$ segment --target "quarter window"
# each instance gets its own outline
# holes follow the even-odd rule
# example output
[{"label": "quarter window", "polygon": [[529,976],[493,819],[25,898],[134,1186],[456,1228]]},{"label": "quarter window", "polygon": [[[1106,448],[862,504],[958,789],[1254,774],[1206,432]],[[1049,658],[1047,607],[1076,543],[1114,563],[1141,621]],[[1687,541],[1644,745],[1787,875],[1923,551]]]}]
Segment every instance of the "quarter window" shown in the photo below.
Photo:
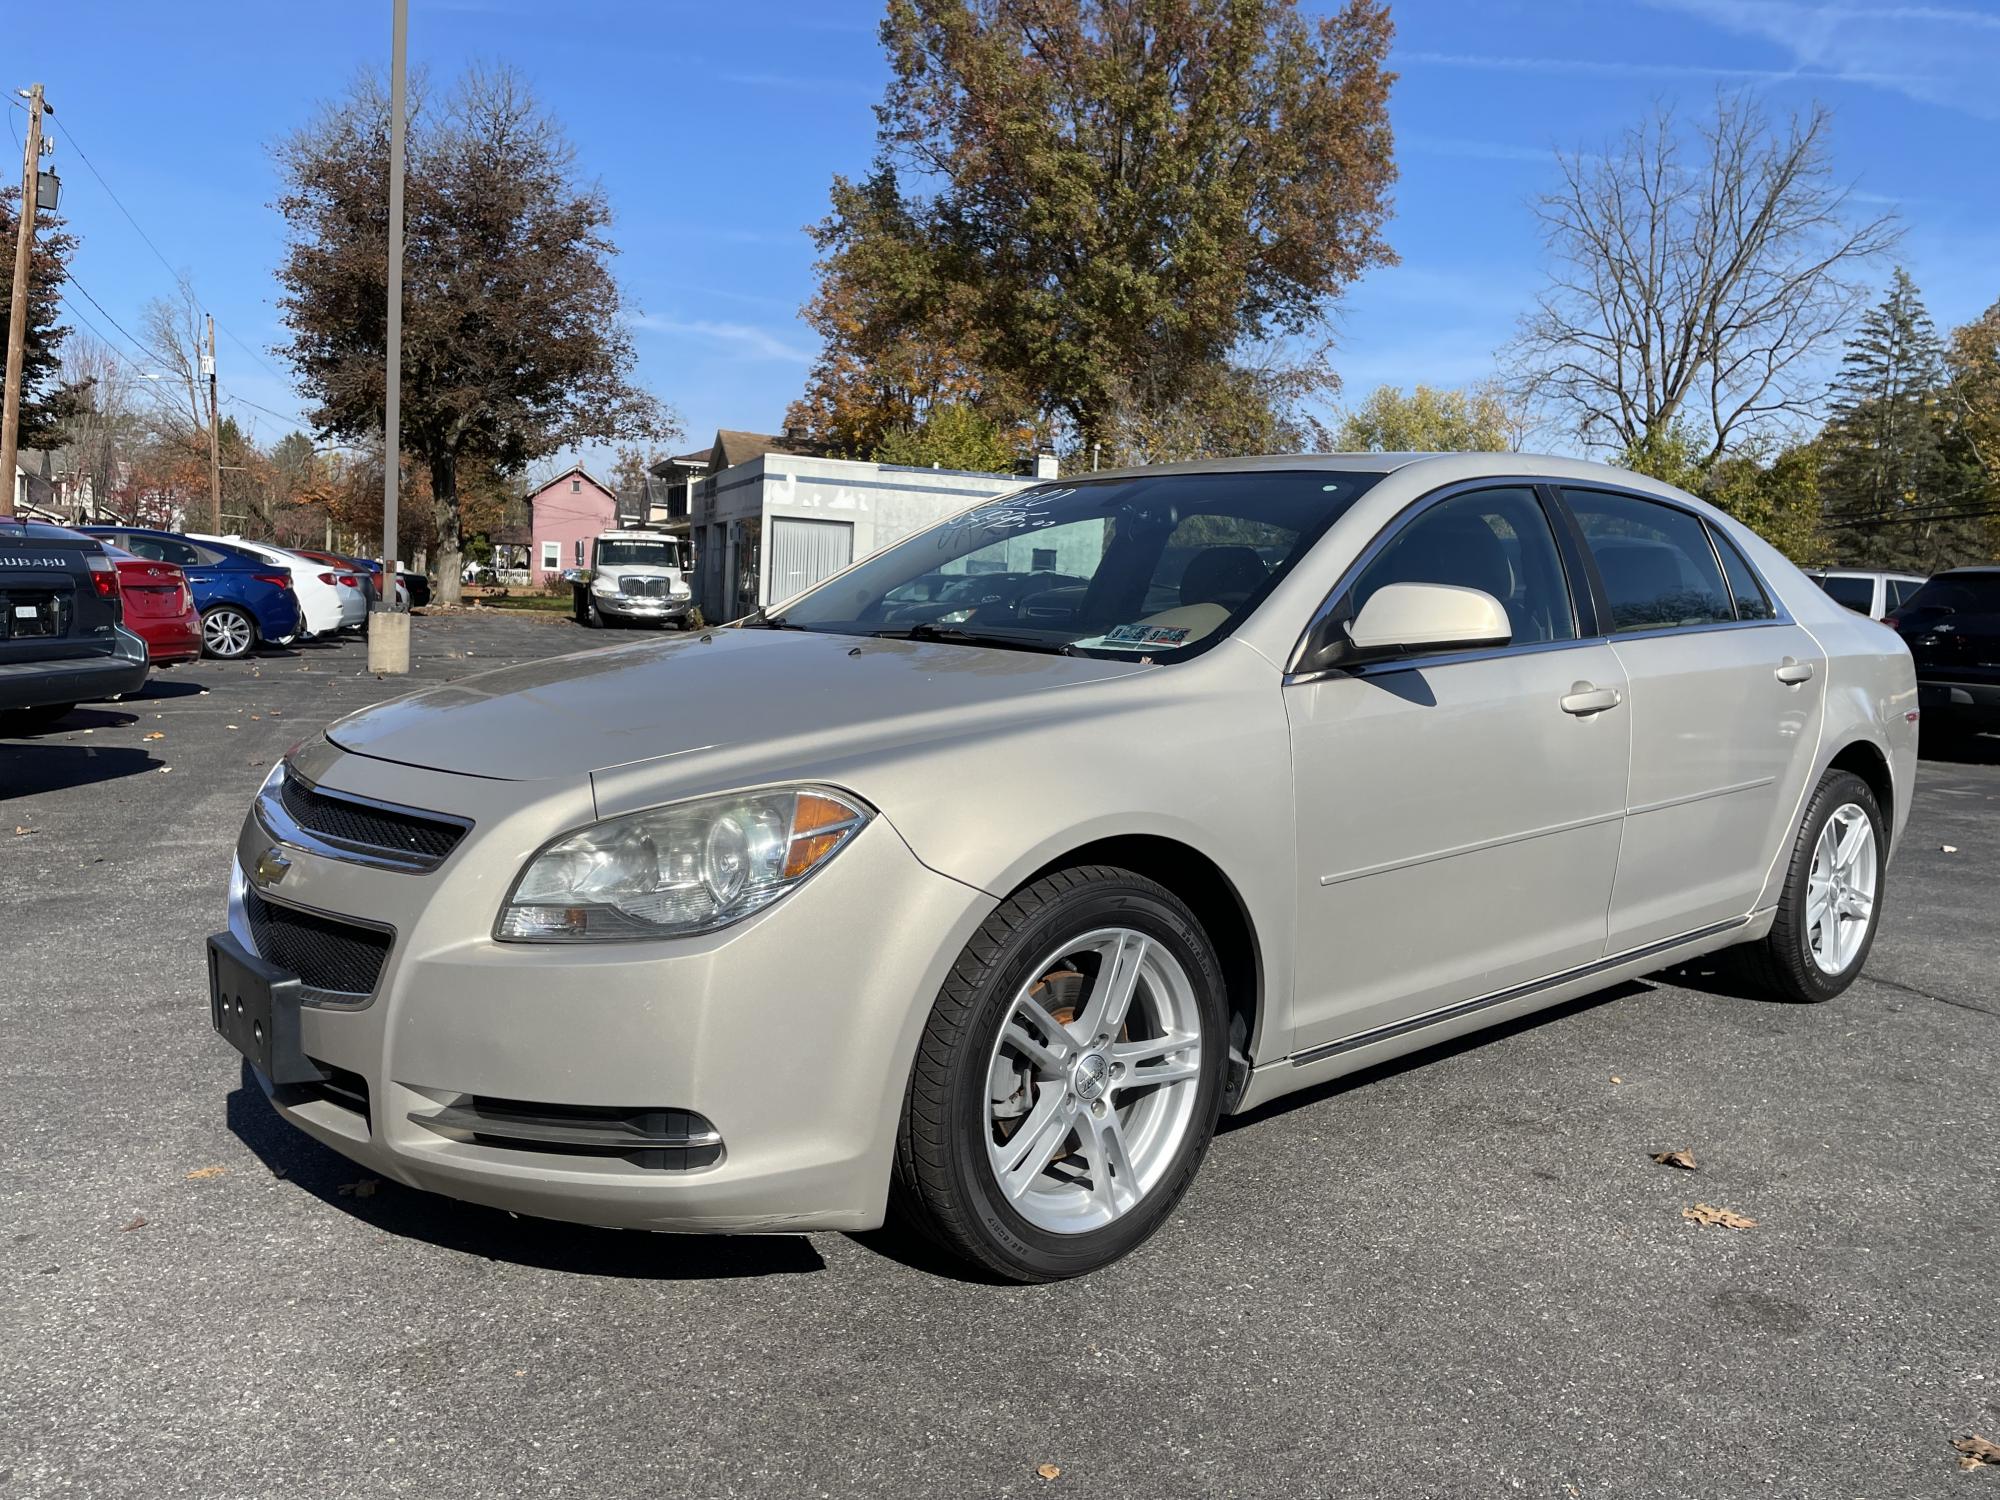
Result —
[{"label": "quarter window", "polygon": [[1547,518],[1532,489],[1511,487],[1472,492],[1438,502],[1409,522],[1362,571],[1350,591],[1351,619],[1381,587],[1394,583],[1432,583],[1474,588],[1492,595],[1507,611],[1515,644],[1573,640],[1578,637],[1570,593]]},{"label": "quarter window", "polygon": [[1622,494],[1584,490],[1564,490],[1565,497],[1580,526],[1604,584],[1614,633],[1693,627],[1733,621],[1736,615],[1701,519],[1677,507]]},{"label": "quarter window", "polygon": [[1831,599],[1849,609],[1865,615],[1872,612],[1874,589],[1874,579],[1865,577],[1830,575],[1821,580],[1821,586]]},{"label": "quarter window", "polygon": [[1776,617],[1775,610],[1754,571],[1735,544],[1720,529],[1710,526],[1710,533],[1721,559],[1725,576],[1736,610],[1737,618],[1741,620],[1770,620]]}]

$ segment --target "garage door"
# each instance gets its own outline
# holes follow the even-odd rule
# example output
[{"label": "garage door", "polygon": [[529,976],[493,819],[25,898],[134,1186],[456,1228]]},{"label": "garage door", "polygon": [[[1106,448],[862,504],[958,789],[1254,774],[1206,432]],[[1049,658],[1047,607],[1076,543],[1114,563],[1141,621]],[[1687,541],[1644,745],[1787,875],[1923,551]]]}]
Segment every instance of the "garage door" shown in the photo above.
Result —
[{"label": "garage door", "polygon": [[772,518],[767,554],[765,603],[775,603],[794,596],[845,567],[852,561],[853,528],[849,522]]}]

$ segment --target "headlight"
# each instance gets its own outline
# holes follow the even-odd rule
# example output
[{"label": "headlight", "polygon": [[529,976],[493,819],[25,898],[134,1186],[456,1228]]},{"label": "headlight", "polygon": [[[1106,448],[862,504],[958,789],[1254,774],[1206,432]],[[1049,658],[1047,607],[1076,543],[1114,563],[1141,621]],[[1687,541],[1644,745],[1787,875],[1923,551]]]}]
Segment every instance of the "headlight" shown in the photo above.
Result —
[{"label": "headlight", "polygon": [[511,941],[567,941],[638,939],[693,935],[724,927],[778,900],[834,856],[873,815],[858,799],[826,787],[799,787],[704,798],[611,819],[565,837],[538,853],[520,878],[500,917],[495,936]]},{"label": "headlight", "polygon": [[691,588],[686,582],[679,580],[674,580],[670,586],[671,597],[682,598],[691,597]]}]

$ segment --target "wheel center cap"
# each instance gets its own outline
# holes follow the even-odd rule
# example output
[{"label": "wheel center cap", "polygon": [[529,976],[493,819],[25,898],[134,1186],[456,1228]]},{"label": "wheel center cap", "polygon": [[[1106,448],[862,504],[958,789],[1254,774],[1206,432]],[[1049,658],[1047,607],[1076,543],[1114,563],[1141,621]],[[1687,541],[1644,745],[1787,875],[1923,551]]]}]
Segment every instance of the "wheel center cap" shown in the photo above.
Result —
[{"label": "wheel center cap", "polygon": [[1110,1068],[1106,1059],[1101,1053],[1091,1052],[1079,1060],[1073,1068],[1071,1084],[1073,1093],[1083,1102],[1093,1102],[1102,1096],[1108,1083]]}]

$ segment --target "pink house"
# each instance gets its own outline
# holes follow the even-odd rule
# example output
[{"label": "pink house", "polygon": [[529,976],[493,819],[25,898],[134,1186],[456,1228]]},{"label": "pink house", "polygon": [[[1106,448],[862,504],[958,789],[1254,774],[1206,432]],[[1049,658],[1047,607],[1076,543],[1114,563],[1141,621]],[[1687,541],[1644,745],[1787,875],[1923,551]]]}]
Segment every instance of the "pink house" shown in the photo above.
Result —
[{"label": "pink house", "polygon": [[613,528],[617,519],[617,498],[579,464],[541,486],[529,496],[531,523],[530,576],[534,586],[543,586],[568,569],[590,566],[590,542],[599,532]]}]

